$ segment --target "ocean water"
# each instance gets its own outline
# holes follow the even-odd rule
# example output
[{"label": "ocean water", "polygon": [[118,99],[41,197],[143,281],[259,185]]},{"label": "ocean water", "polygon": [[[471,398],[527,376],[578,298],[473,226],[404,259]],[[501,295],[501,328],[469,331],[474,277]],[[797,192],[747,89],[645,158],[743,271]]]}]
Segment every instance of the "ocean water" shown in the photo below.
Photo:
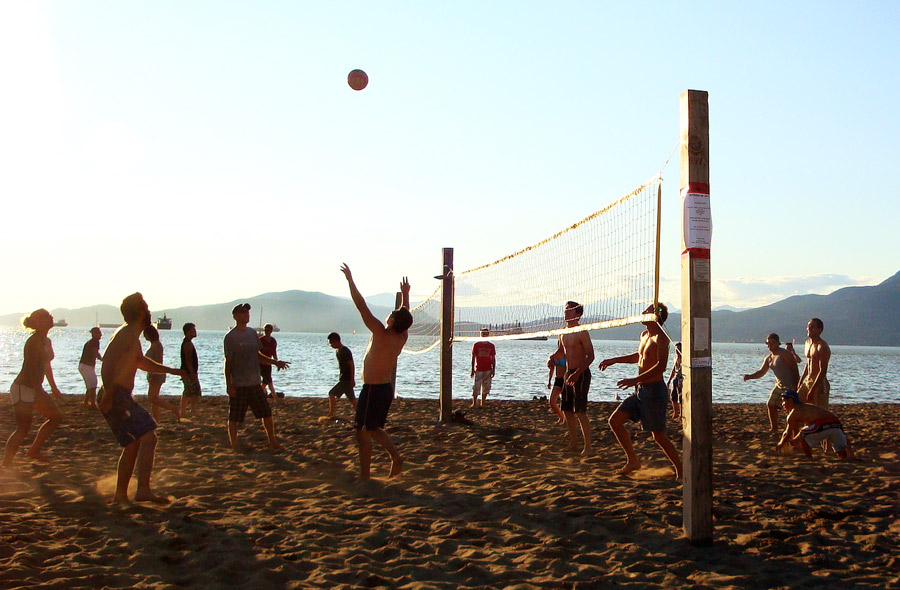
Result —
[{"label": "ocean water", "polygon": [[[833,346],[829,373],[832,403],[874,402],[900,403],[900,347]],[[289,370],[273,372],[276,389],[288,396],[325,397],[338,378],[337,362],[324,334],[294,333],[276,333],[279,358],[292,362]],[[494,399],[525,400],[548,394],[546,358],[556,348],[553,339],[546,341],[496,341],[497,367],[491,394]],[[775,379],[770,373],[758,380],[743,382],[741,376],[758,370],[767,351],[764,344],[715,343],[713,347],[713,400],[717,403],[764,403]],[[77,370],[82,346],[89,339],[88,328],[53,328],[50,334],[56,355],[52,368],[58,384],[64,394],[84,394],[84,384]],[[398,364],[397,394],[402,397],[439,399],[439,351],[435,349],[422,355],[401,355]],[[616,365],[601,373],[595,368],[600,359],[636,352],[637,341],[594,341],[595,358],[589,400],[594,401],[614,401],[619,390],[615,387],[616,380],[636,374],[635,365]],[[224,395],[222,343],[226,331],[202,331],[194,341],[200,361],[200,377],[205,395]],[[29,334],[23,330],[0,329],[0,391],[6,392],[21,367],[24,342]],[[472,344],[460,343],[454,349],[453,399],[471,398],[470,358]],[[166,364],[177,365],[182,335],[179,329],[161,332]],[[342,340],[353,352],[357,367],[357,381],[368,338],[367,334],[342,334]],[[161,390],[163,394],[176,395],[182,392],[180,380],[170,377]],[[147,381],[139,375],[136,384],[135,394],[147,394]],[[101,341],[101,351],[105,348],[112,330],[107,329]]]}]

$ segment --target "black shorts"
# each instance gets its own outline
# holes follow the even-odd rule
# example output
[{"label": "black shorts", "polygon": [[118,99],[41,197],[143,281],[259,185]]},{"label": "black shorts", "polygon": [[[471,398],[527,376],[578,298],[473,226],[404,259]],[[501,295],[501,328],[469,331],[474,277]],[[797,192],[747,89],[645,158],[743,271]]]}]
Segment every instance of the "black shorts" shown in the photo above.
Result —
[{"label": "black shorts", "polygon": [[[586,412],[587,406],[587,400],[591,379],[591,375],[590,371],[586,369],[579,377],[574,386],[565,385],[562,390],[560,408],[565,412],[572,412],[581,413]],[[572,372],[567,369],[565,378],[568,379]]]},{"label": "black shorts", "polygon": [[682,403],[682,393],[683,375],[676,375],[672,383],[670,395],[670,399],[672,403]]},{"label": "black shorts", "polygon": [[343,395],[346,395],[349,400],[355,400],[355,396],[353,388],[349,381],[339,381],[329,392],[329,396],[339,398]]},{"label": "black shorts", "polygon": [[563,377],[555,377],[553,383],[553,387],[562,389],[565,385],[565,381]]},{"label": "black shorts", "polygon": [[264,364],[260,364],[260,368],[261,380],[262,384],[269,385],[273,384],[272,375],[272,365]]},{"label": "black shorts", "polygon": [[384,428],[388,412],[393,399],[393,387],[391,383],[374,385],[364,383],[362,387],[356,409],[354,427],[358,430],[375,430]]},{"label": "black shorts", "polygon": [[261,385],[252,385],[254,386],[236,387],[234,397],[229,397],[229,421],[234,422],[243,423],[248,407],[253,411],[255,417],[259,419],[272,416],[271,409],[266,398],[266,395]]}]

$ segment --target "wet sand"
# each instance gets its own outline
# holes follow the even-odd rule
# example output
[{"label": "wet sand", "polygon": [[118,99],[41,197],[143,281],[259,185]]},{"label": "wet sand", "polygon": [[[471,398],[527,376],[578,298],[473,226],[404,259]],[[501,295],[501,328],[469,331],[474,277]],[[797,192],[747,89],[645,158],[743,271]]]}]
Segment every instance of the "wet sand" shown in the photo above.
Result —
[{"label": "wet sand", "polygon": [[[231,452],[225,433],[227,398],[204,398],[197,413],[178,424],[165,415],[160,426],[154,488],[172,499],[171,505],[129,504],[110,507],[119,448],[99,413],[82,408],[74,395],[61,404],[67,419],[44,448],[51,464],[30,463],[23,455],[40,421],[36,422],[13,468],[0,470],[0,587],[5,588],[635,588],[660,587],[725,588],[900,588],[900,405],[834,405],[859,458],[859,462],[839,462],[817,450],[812,459],[774,454],[777,435],[767,432],[764,406],[716,405],[714,420],[715,543],[705,548],[689,544],[682,533],[682,489],[650,437],[632,427],[632,435],[645,467],[628,478],[614,475],[624,458],[605,422],[615,404],[589,404],[597,455],[586,460],[565,449],[567,441],[543,402],[503,400],[473,411],[460,402],[472,424],[439,423],[437,401],[396,399],[387,429],[405,457],[404,473],[388,480],[389,457],[376,445],[372,482],[359,482],[354,432],[346,421],[319,421],[328,409],[326,399],[290,398],[274,412],[283,453],[268,452],[262,429],[250,414],[241,434],[246,450]],[[13,427],[8,395],[0,399],[0,436],[5,441]],[[338,413],[349,418],[347,401],[339,400]],[[680,450],[681,436],[671,436]]]}]

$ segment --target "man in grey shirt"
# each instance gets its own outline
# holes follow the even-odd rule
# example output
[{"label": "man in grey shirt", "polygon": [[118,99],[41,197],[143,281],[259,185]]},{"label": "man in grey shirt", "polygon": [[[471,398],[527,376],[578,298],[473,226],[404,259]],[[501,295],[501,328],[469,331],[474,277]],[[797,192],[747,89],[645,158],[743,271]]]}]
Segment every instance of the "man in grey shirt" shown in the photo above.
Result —
[{"label": "man in grey shirt", "polygon": [[775,376],[776,380],[767,403],[767,409],[771,432],[777,432],[777,414],[782,401],[782,396],[786,390],[796,391],[799,383],[799,374],[798,365],[802,360],[795,352],[791,343],[786,344],[786,348],[781,348],[780,337],[775,333],[771,333],[767,336],[766,345],[770,352],[765,358],[760,369],[753,373],[744,375],[743,380],[757,379],[763,376],[771,369]]},{"label": "man in grey shirt", "polygon": [[[261,381],[260,364],[274,365],[280,370],[287,368],[290,363],[280,360],[276,360],[263,354],[258,336],[255,330],[248,327],[250,319],[250,304],[244,303],[235,306],[232,312],[236,326],[225,336],[224,343],[225,362],[224,371],[227,393],[229,397],[228,436],[232,449],[238,450],[237,424],[243,422],[248,406],[253,412],[255,417],[261,419],[271,450],[280,450],[280,446],[276,439],[271,411]],[[277,397],[273,400],[277,403]]]}]

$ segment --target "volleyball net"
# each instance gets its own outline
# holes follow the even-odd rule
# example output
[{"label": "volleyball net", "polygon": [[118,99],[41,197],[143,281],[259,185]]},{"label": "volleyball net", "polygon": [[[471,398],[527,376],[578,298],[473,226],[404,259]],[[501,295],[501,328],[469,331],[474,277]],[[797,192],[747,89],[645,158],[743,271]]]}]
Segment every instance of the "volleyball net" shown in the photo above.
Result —
[{"label": "volleyball net", "polygon": [[[453,282],[445,280],[428,299],[413,309],[414,322],[405,352],[422,353],[434,348],[440,340],[440,325],[442,288],[453,284],[454,341],[478,340],[483,327],[489,329],[491,340],[541,338],[570,332],[608,328],[656,319],[652,313],[645,314],[644,310],[658,302],[661,176],[657,176],[634,190],[581,220],[542,241],[494,262],[453,274]],[[567,300],[579,303],[585,308],[579,326],[567,328],[562,314]]]}]

